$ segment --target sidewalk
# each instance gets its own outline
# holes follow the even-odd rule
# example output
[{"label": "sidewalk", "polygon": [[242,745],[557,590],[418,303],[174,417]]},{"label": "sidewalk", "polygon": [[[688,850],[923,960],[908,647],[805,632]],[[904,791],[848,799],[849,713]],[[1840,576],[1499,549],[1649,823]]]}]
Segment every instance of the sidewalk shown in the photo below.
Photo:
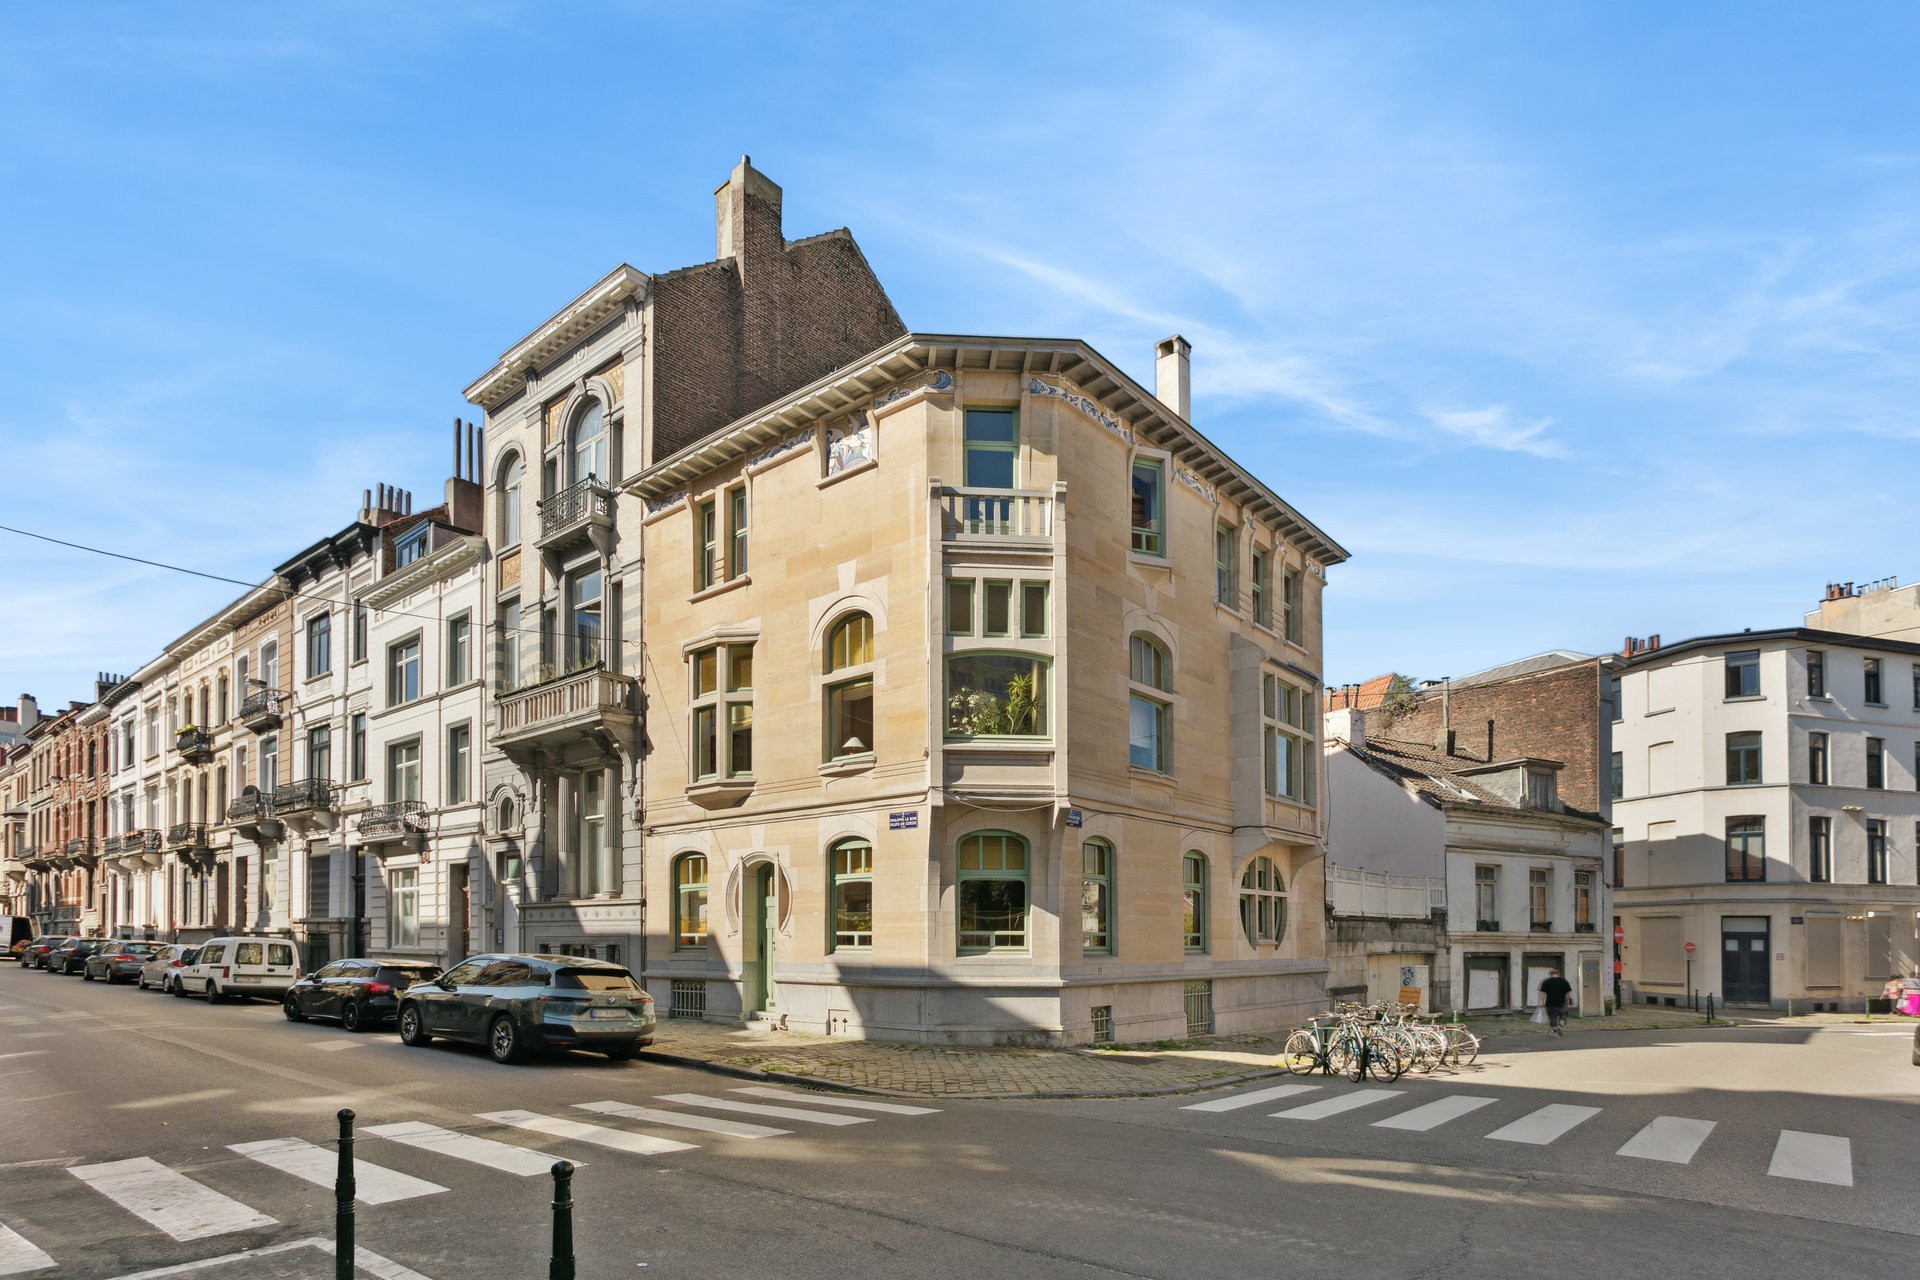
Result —
[{"label": "sidewalk", "polygon": [[[662,1020],[655,1044],[643,1057],[750,1078],[887,1095],[983,1099],[1123,1097],[1192,1092],[1283,1074],[1274,1066],[1286,1035],[1220,1036],[1143,1046],[1040,1050],[951,1048],[825,1037],[786,1031],[752,1031],[696,1020]],[[1693,1010],[1630,1007],[1616,1016],[1569,1020],[1564,1044],[1627,1031],[1705,1029]],[[1502,1040],[1522,1041],[1550,1034],[1523,1015],[1467,1019],[1467,1025],[1487,1043],[1483,1053],[1499,1053]],[[1860,1015],[1716,1015],[1716,1027],[1787,1025],[1812,1027],[1856,1022]]]}]

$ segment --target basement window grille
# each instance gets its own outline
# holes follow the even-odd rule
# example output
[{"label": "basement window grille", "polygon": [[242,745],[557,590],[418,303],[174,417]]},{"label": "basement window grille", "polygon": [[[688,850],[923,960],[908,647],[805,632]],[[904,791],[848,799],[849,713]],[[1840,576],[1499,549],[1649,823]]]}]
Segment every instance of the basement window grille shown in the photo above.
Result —
[{"label": "basement window grille", "polygon": [[1188,1038],[1212,1034],[1213,1028],[1213,1011],[1211,982],[1207,980],[1187,981],[1185,988],[1186,1029]]},{"label": "basement window grille", "polygon": [[1114,1042],[1114,1032],[1111,1005],[1092,1006],[1093,1043],[1105,1044]]},{"label": "basement window grille", "polygon": [[705,1015],[706,998],[704,981],[682,980],[671,981],[669,1018],[703,1019]]}]

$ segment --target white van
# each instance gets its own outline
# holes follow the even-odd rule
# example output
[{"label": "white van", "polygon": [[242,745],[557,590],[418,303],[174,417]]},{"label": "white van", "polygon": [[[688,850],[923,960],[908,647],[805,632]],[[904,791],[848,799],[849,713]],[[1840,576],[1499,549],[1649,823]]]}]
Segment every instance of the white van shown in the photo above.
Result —
[{"label": "white van", "polygon": [[255,996],[281,997],[301,975],[294,943],[287,939],[255,936],[218,937],[201,945],[195,963],[181,968],[171,990],[177,996],[201,994],[211,1003],[223,998],[247,998]]}]

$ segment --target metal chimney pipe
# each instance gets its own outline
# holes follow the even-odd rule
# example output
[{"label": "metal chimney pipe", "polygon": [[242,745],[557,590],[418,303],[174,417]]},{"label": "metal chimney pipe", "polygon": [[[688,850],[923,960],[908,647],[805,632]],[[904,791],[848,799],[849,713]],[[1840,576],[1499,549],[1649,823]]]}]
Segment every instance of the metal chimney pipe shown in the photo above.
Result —
[{"label": "metal chimney pipe", "polygon": [[371,489],[363,489],[363,496],[362,509],[363,519],[371,515],[372,493]]},{"label": "metal chimney pipe", "polygon": [[455,478],[460,478],[460,472],[462,457],[462,444],[461,421],[457,416],[453,421],[453,471]]}]

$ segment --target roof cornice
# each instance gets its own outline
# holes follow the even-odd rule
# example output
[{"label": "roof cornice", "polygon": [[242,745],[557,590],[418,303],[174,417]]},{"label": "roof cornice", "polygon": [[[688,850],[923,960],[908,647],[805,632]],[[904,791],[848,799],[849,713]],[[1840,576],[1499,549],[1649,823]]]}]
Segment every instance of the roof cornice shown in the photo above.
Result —
[{"label": "roof cornice", "polygon": [[1208,439],[1082,340],[909,333],[775,402],[740,419],[636,474],[624,487],[641,497],[660,497],[794,430],[860,407],[885,387],[926,371],[998,371],[1070,381],[1123,424],[1133,439],[1173,453],[1203,482],[1262,515],[1266,522],[1300,545],[1323,567],[1349,559],[1347,551]]},{"label": "roof cornice", "polygon": [[381,608],[394,599],[418,588],[426,583],[458,572],[478,562],[486,539],[480,534],[465,534],[417,561],[389,575],[361,592],[357,598],[375,608]]},{"label": "roof cornice", "polygon": [[467,387],[463,393],[465,399],[490,411],[518,388],[521,377],[620,311],[628,298],[643,294],[651,277],[623,263],[502,354],[495,366]]},{"label": "roof cornice", "polygon": [[1920,643],[1892,640],[1854,634],[1801,627],[1792,627],[1695,637],[1662,646],[1657,649],[1618,659],[1621,669],[1629,670],[1658,664],[1662,660],[1706,649],[1739,647],[1787,642],[1876,650],[1903,655],[1920,655]]}]

